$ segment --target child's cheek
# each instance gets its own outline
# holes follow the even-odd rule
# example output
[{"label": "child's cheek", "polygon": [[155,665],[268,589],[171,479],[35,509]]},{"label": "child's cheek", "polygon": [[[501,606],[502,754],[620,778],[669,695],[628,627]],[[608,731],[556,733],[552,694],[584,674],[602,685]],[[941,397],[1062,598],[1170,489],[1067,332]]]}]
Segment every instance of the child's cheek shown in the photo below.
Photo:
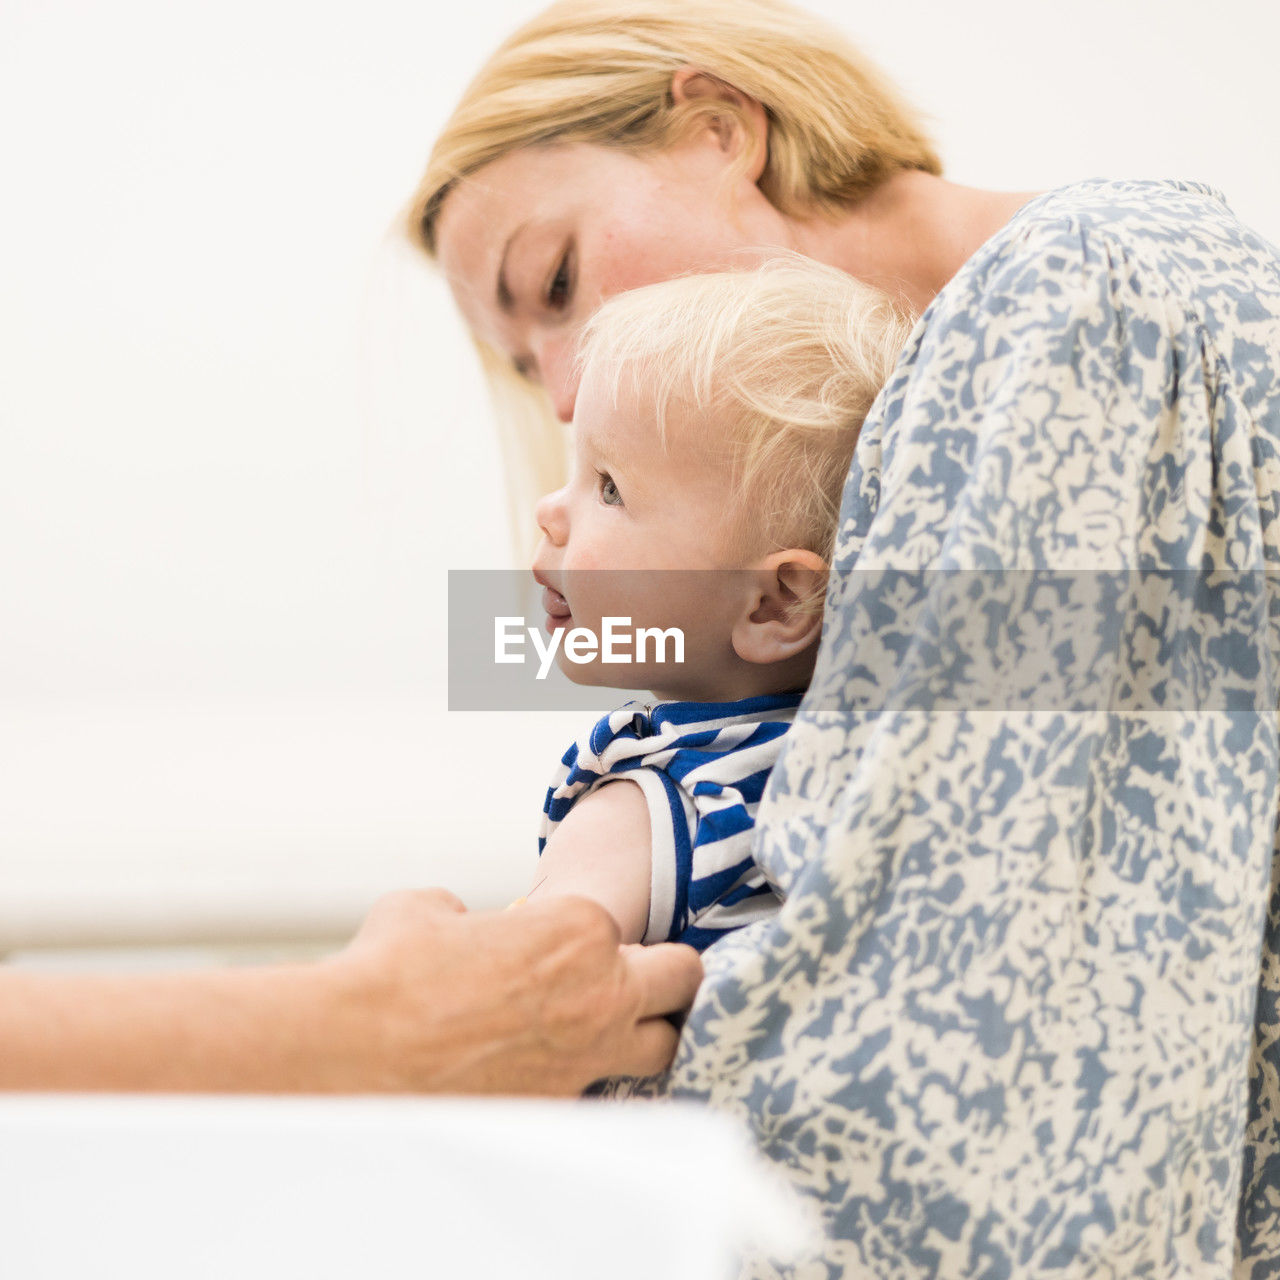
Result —
[{"label": "child's cheek", "polygon": [[617,556],[606,540],[594,534],[593,530],[583,530],[584,536],[571,542],[564,562],[564,568],[569,571],[587,573],[608,569],[617,565]]}]

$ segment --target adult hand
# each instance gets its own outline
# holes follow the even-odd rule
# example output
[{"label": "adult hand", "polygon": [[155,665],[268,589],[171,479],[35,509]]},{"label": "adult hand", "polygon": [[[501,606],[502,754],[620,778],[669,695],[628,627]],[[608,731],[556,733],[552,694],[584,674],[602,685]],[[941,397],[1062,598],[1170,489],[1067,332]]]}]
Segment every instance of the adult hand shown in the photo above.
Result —
[{"label": "adult hand", "polygon": [[678,1033],[665,1017],[690,1005],[703,973],[697,953],[685,946],[619,947],[617,927],[602,906],[584,898],[554,897],[495,913],[467,914],[456,897],[439,890],[395,894],[378,902],[349,948],[327,963],[335,1000],[334,1026],[349,1026],[353,1086],[408,1091],[574,1095],[604,1075],[652,1075],[667,1067],[674,1053]]},{"label": "adult hand", "polygon": [[0,969],[0,1088],[21,1089],[306,1092],[495,1092],[572,1095],[605,1074],[653,1074],[668,1065],[677,1035],[661,1016],[688,1005],[702,976],[698,956],[687,947],[618,948],[616,927],[602,906],[584,899],[555,898],[502,913],[467,914],[452,894],[432,891],[394,895],[378,903],[350,947],[321,963],[157,974],[49,974]]}]

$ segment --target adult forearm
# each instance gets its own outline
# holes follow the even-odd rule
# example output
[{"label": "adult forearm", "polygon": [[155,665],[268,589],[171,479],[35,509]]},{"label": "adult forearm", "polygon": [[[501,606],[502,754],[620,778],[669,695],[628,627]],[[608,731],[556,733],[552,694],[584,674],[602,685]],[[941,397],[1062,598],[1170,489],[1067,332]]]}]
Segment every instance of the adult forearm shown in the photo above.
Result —
[{"label": "adult forearm", "polygon": [[343,1010],[338,985],[325,981],[318,965],[163,975],[71,976],[0,971],[0,1087],[13,1089],[219,1091],[321,1091],[349,1088],[350,1054],[340,1051],[349,1014]]},{"label": "adult forearm", "polygon": [[439,973],[405,981],[408,970],[379,953],[341,957],[319,963],[150,975],[50,975],[0,970],[0,1089],[220,1092],[468,1092],[520,1088],[504,1065],[512,1047],[531,1038],[533,1013],[502,974],[485,968],[482,956],[445,955],[434,949]]},{"label": "adult forearm", "polygon": [[66,1090],[523,1093],[572,1095],[601,1075],[653,1073],[668,1064],[676,1035],[661,1015],[688,1006],[701,976],[697,956],[685,947],[618,951],[616,928],[601,907],[580,899],[563,899],[506,913],[468,916],[453,896],[438,891],[395,895],[379,903],[352,944],[334,958],[312,964],[164,975],[66,976],[0,970],[0,1088]]}]

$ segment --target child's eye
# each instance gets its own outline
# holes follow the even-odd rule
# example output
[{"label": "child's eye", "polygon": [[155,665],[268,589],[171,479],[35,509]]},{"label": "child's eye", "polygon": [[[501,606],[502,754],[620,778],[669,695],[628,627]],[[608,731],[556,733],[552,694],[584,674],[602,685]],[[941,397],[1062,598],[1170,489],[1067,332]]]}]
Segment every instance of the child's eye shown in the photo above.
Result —
[{"label": "child's eye", "polygon": [[621,494],[611,477],[605,473],[597,472],[599,479],[599,491],[602,502],[607,505],[619,506],[623,505]]}]

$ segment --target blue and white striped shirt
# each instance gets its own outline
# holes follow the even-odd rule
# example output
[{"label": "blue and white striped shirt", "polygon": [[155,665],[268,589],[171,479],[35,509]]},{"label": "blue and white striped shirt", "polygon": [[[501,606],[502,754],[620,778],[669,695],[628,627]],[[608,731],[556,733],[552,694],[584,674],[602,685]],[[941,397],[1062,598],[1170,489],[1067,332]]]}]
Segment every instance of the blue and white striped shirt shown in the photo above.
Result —
[{"label": "blue and white striped shirt", "polygon": [[728,932],[772,914],[780,901],[752,858],[752,833],[760,798],[803,694],[798,692],[723,703],[673,702],[651,704],[631,702],[608,714],[566,752],[545,798],[539,853],[574,804],[599,785],[624,778],[639,784],[647,802],[653,842],[650,905],[644,942],[681,941],[702,950]]}]

